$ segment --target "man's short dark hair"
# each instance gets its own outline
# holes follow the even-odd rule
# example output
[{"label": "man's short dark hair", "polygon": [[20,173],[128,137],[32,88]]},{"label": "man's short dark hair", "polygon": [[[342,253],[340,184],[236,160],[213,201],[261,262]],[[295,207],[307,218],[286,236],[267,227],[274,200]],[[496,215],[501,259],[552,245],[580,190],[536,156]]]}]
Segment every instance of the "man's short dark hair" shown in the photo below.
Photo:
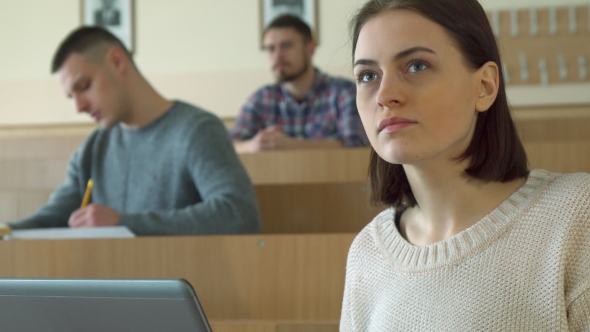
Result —
[{"label": "man's short dark hair", "polygon": [[305,42],[311,42],[313,38],[312,37],[312,33],[310,28],[304,21],[297,17],[292,15],[281,15],[270,22],[264,30],[264,36],[270,29],[283,28],[293,28],[300,34],[301,34]]},{"label": "man's short dark hair", "polygon": [[51,68],[51,74],[55,73],[61,68],[68,57],[73,53],[84,54],[100,46],[112,46],[121,48],[132,63],[132,56],[120,40],[114,35],[105,29],[98,27],[89,27],[85,26],[77,29],[70,33],[62,42],[59,46],[53,58]]}]

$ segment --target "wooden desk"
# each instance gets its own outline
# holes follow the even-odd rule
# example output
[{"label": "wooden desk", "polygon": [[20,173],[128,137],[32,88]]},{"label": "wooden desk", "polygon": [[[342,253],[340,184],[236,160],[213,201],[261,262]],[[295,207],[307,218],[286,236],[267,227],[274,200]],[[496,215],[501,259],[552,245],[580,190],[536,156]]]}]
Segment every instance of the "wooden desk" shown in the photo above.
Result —
[{"label": "wooden desk", "polygon": [[370,148],[353,148],[346,149],[273,151],[250,154],[241,154],[240,158],[254,183],[263,225],[263,232],[271,234],[282,233],[316,233],[359,232],[381,210],[369,208],[366,187]]},{"label": "wooden desk", "polygon": [[[264,233],[318,233],[357,232],[381,210],[368,208],[366,185],[369,148],[355,149],[305,150],[278,151],[239,155],[253,182],[259,203]],[[91,128],[66,128],[24,129],[10,133],[7,129],[0,131],[0,211],[0,222],[22,218],[34,213],[45,202],[52,191],[63,182],[69,156],[79,145]],[[542,168],[557,172],[590,172],[590,105],[583,106],[530,109],[517,110],[516,122],[528,153],[531,168]]]},{"label": "wooden desk", "polygon": [[165,237],[150,237],[131,239],[78,240],[22,240],[0,241],[0,277],[62,278],[184,278],[193,285],[208,317],[213,321],[228,320],[271,320],[267,324],[279,324],[275,321],[295,321],[300,323],[335,322],[339,321],[344,284],[346,257],[355,234],[328,234],[324,235],[265,235],[231,236]]},{"label": "wooden desk", "polygon": [[[278,151],[239,155],[254,183],[259,203],[264,233],[311,233],[358,232],[382,209],[369,207],[366,187],[370,148],[359,149],[305,150]],[[565,113],[560,109],[548,110],[550,114],[542,117],[528,114],[526,110],[521,111],[516,122],[528,155],[530,168],[541,168],[557,172],[590,172],[590,119],[588,106],[569,111],[575,113],[572,117],[556,115]],[[542,112],[538,109],[534,113]]]}]

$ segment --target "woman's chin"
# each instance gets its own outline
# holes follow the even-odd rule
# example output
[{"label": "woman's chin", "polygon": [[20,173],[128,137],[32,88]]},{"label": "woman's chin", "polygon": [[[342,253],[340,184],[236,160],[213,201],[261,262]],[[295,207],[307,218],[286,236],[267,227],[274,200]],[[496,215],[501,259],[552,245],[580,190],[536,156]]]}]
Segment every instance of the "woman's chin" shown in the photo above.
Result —
[{"label": "woman's chin", "polygon": [[408,151],[400,151],[400,149],[386,149],[380,151],[376,149],[377,154],[384,160],[392,164],[410,164],[419,160],[415,153],[411,153]]}]

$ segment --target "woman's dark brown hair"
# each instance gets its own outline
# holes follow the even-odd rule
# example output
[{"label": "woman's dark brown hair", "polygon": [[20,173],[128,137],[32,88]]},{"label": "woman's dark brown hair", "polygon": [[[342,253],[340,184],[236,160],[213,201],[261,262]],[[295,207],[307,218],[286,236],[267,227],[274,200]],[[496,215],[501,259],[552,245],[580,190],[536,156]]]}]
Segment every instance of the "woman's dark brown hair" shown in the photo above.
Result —
[{"label": "woman's dark brown hair", "polygon": [[[362,7],[350,22],[352,38],[352,56],[353,60],[360,32],[366,22],[385,11],[397,9],[404,9],[418,13],[443,27],[455,40],[467,64],[476,70],[489,61],[495,62],[501,68],[500,56],[497,44],[485,12],[477,0],[371,0]],[[486,181],[507,182],[528,175],[527,160],[523,146],[517,134],[510,112],[507,100],[503,75],[500,70],[500,84],[496,99],[487,111],[478,113],[474,134],[470,144],[458,160],[469,160],[469,166],[464,170],[468,176]],[[372,148],[369,169],[370,199],[374,205],[383,204],[400,209],[417,205],[402,165],[390,163],[384,160]]]}]

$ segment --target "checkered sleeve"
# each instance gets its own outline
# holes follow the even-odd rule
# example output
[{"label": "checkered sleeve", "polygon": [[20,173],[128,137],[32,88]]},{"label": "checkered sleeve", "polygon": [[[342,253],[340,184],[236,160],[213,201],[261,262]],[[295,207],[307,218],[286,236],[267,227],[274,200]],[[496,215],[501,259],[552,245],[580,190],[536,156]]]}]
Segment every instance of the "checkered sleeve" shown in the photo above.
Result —
[{"label": "checkered sleeve", "polygon": [[368,146],[369,142],[360,119],[356,104],[356,86],[351,82],[341,88],[338,96],[339,116],[337,124],[341,143],[345,147],[361,147]]},{"label": "checkered sleeve", "polygon": [[259,130],[263,129],[262,111],[263,95],[262,91],[258,91],[249,98],[243,106],[233,128],[229,129],[229,134],[232,140],[242,141],[250,139],[256,135]]}]

